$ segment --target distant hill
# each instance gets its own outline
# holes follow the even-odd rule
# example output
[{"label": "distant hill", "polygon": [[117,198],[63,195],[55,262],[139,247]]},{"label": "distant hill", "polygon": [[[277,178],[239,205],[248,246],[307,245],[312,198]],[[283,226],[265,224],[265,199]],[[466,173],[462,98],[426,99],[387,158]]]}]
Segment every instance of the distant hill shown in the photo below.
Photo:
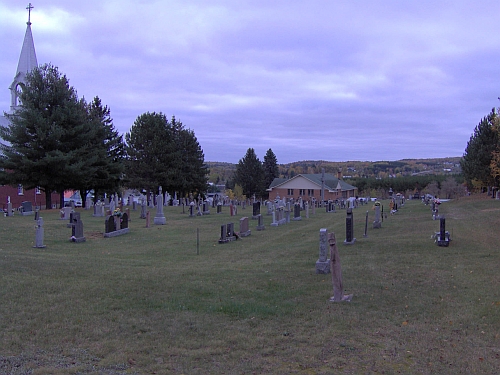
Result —
[{"label": "distant hill", "polygon": [[[345,178],[371,177],[380,178],[406,176],[425,174],[458,174],[462,172],[459,164],[461,157],[450,157],[446,158],[412,159],[404,159],[396,161],[377,161],[373,162],[363,161],[358,161],[336,162],[319,160],[315,161],[310,160],[300,161],[284,164],[279,164],[280,177],[285,178],[289,178],[302,173],[321,173],[323,168],[326,173],[336,174],[340,170],[344,179]],[[206,162],[210,172],[209,182],[224,182],[232,177],[236,169],[236,164],[220,162]]]}]

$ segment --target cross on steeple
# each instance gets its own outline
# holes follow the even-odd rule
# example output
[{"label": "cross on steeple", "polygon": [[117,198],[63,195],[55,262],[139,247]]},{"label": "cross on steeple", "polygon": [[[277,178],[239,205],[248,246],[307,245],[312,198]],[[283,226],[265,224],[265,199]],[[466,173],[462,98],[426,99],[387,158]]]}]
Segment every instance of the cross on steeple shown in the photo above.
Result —
[{"label": "cross on steeple", "polygon": [[28,20],[27,24],[30,25],[31,25],[30,18],[31,9],[33,9],[34,8],[30,2],[29,5],[25,8],[27,9],[29,13]]}]

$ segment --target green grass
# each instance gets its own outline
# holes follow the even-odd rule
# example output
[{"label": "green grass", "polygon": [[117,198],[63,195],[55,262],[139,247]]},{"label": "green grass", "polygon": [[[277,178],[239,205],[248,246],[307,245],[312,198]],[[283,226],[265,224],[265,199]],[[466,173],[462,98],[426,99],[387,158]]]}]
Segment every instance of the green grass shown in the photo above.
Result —
[{"label": "green grass", "polygon": [[[239,209],[238,217],[230,218],[226,207],[224,214],[190,218],[178,207],[166,207],[167,225],[146,228],[137,211],[131,211],[130,234],[113,238],[103,238],[104,218],[93,218],[90,211],[80,210],[87,242],[70,243],[71,230],[58,217],[58,211],[43,211],[46,249],[34,249],[35,232],[33,216],[0,217],[0,373],[13,374],[288,374],[383,373],[388,374],[475,373],[500,374],[500,251],[498,229],[500,225],[500,200],[468,198],[444,203],[439,208],[453,237],[449,247],[438,247],[430,237],[439,227],[439,222],[432,220],[430,208],[419,202],[408,202],[396,215],[385,218],[381,229],[370,229],[374,214],[368,205],[354,210],[356,244],[345,247],[345,212],[328,214],[320,210],[313,216],[278,227],[270,227],[270,216],[265,217],[266,230],[256,231],[256,221],[251,220],[251,236],[226,244],[218,244],[221,224],[233,221],[237,231],[239,217],[251,215],[251,208]],[[333,304],[327,301],[332,294],[331,275],[316,275],[315,265],[319,252],[319,231],[322,227],[335,232],[339,246],[345,291],[355,295],[351,303]],[[366,209],[369,213],[368,238],[363,238]],[[197,229],[200,237],[199,256],[197,252]]]}]

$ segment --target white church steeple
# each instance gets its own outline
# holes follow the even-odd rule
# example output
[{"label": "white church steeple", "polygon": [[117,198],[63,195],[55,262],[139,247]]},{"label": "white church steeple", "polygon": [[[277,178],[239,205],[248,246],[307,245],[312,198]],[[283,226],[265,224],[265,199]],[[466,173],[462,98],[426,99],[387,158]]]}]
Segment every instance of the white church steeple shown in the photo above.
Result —
[{"label": "white church steeple", "polygon": [[26,74],[30,72],[34,68],[38,66],[31,28],[31,23],[30,18],[33,7],[30,2],[26,9],[29,11],[28,18],[27,27],[19,60],[16,74],[12,83],[9,88],[11,92],[11,104],[10,108],[12,113],[20,104],[19,95],[25,83]]}]

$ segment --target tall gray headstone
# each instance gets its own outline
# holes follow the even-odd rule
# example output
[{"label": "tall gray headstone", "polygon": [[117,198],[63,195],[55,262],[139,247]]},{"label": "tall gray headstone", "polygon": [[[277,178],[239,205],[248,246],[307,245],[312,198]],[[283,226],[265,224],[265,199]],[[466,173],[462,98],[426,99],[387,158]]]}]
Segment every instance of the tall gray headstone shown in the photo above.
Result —
[{"label": "tall gray headstone", "polygon": [[328,259],[327,260],[328,253],[327,232],[327,228],[321,228],[319,235],[319,257],[316,263],[316,274],[328,274],[330,271],[330,263]]},{"label": "tall gray headstone", "polygon": [[44,236],[43,219],[41,216],[37,221],[36,231],[35,238],[35,243],[34,248],[44,248],[47,246],[43,244],[44,240]]},{"label": "tall gray headstone", "polygon": [[165,225],[166,223],[166,219],[163,212],[163,199],[162,188],[160,185],[159,189],[159,193],[157,197],[157,210],[156,215],[154,219],[154,224],[157,225]]}]

